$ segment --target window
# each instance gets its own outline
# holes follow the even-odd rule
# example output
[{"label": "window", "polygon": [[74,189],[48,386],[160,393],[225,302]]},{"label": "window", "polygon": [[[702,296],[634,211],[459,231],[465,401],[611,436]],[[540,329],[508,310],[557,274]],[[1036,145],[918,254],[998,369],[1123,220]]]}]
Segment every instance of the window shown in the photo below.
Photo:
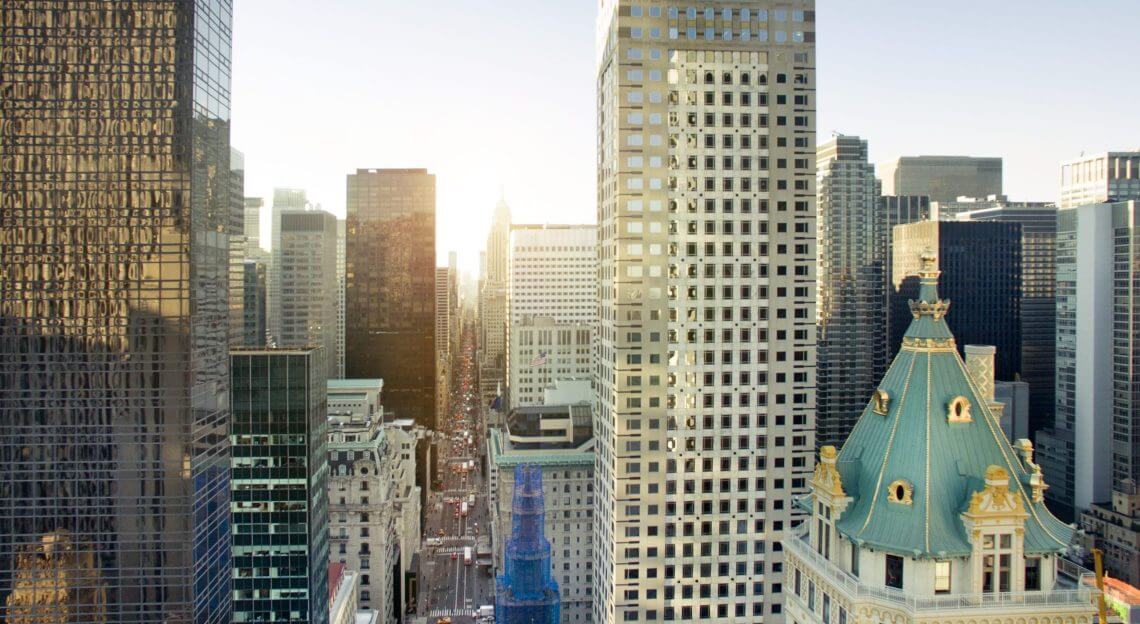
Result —
[{"label": "window", "polygon": [[903,589],[904,585],[903,575],[904,567],[903,558],[895,555],[886,554],[885,559],[885,581],[887,586],[898,589]]},{"label": "window", "polygon": [[1041,558],[1037,557],[1029,557],[1025,559],[1025,591],[1037,591],[1041,590]]},{"label": "window", "polygon": [[935,561],[935,568],[934,589],[936,594],[944,594],[951,592],[951,562],[947,561]]},{"label": "window", "polygon": [[982,592],[987,593],[999,592],[1003,593],[1011,591],[1012,539],[1009,534],[983,535],[983,559]]}]

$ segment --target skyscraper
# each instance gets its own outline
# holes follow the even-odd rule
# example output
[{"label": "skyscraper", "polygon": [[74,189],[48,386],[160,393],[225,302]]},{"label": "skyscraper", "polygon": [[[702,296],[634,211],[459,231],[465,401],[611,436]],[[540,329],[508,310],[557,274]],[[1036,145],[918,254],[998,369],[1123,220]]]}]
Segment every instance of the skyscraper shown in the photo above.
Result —
[{"label": "skyscraper", "polygon": [[300,347],[323,346],[326,351],[326,374],[333,379],[344,377],[338,366],[339,358],[337,351],[337,218],[326,211],[288,211],[281,214],[280,248],[275,252],[281,290],[281,322],[276,347]]},{"label": "skyscraper", "polygon": [[229,198],[228,197],[229,215],[227,230],[229,252],[229,296],[230,340],[232,345],[241,346],[244,332],[244,265],[247,253],[247,242],[245,238],[244,173],[244,155],[231,147],[228,182]]},{"label": "skyscraper", "polygon": [[232,464],[233,622],[295,622],[309,624],[327,624],[329,617],[328,567],[329,563],[328,466],[327,448],[328,442],[326,349],[319,347],[298,349],[240,350],[231,351],[233,428],[230,437],[233,454]]},{"label": "skyscraper", "polygon": [[347,177],[346,291],[346,378],[383,378],[385,383],[385,408],[400,418],[409,418],[432,430],[435,426],[435,357],[434,338],[435,316],[435,176],[422,169],[360,169]]},{"label": "skyscraper", "polygon": [[599,334],[595,551],[594,623],[641,621],[773,622],[782,620],[780,538],[799,514],[790,502],[805,491],[814,447],[816,274],[815,169],[815,2],[749,2],[743,7],[705,0],[674,7],[623,0],[601,2],[598,37],[598,210],[600,326]]},{"label": "skyscraper", "polygon": [[231,8],[228,0],[72,3],[43,0],[17,0],[0,4],[0,119],[4,188],[0,196],[0,404],[0,592],[7,621],[214,624],[230,622],[228,337],[229,103]]},{"label": "skyscraper", "polygon": [[885,221],[879,203],[879,183],[868,159],[867,142],[858,137],[841,135],[819,146],[817,161],[820,266],[819,271],[818,350],[816,440],[818,445],[839,445],[849,434],[885,368],[887,360],[884,265],[885,250],[880,244]]},{"label": "skyscraper", "polygon": [[935,202],[954,202],[958,197],[985,198],[992,195],[1002,196],[1003,165],[1002,158],[957,156],[915,156],[899,158],[879,165],[879,171],[882,181],[882,191],[884,195],[925,195]]},{"label": "skyscraper", "polygon": [[487,391],[496,390],[505,379],[507,331],[507,290],[510,228],[511,224],[511,213],[505,201],[501,199],[496,206],[485,248],[485,269],[480,293],[479,312],[480,383]]},{"label": "skyscraper", "polygon": [[1140,197],[1140,150],[1127,152],[1110,152],[1081,157],[1063,164],[1061,174],[1061,199],[1058,207],[1062,210],[1086,205],[1108,202],[1123,201]]},{"label": "skyscraper", "polygon": [[451,363],[449,347],[451,343],[452,324],[450,298],[451,272],[450,267],[437,267],[435,271],[435,347],[436,369],[436,399],[437,419],[445,418],[449,405],[451,374]]},{"label": "skyscraper", "polygon": [[1058,210],[1054,204],[999,201],[989,207],[957,213],[956,219],[966,221],[986,221],[1019,223],[1021,231],[1021,283],[1020,303],[1022,311],[1022,352],[1020,376],[1029,386],[1029,409],[1028,436],[1031,441],[1040,429],[1052,426],[1055,406],[1056,248]]},{"label": "skyscraper", "polygon": [[265,262],[248,258],[243,265],[243,324],[240,345],[248,347],[262,347],[266,345],[267,331],[267,266]]},{"label": "skyscraper", "polygon": [[346,243],[347,225],[345,220],[338,218],[336,226],[337,245],[336,254],[336,368],[340,375],[332,378],[343,378],[346,367],[345,360],[346,356],[345,335],[346,330],[345,303]]},{"label": "skyscraper", "polygon": [[301,189],[275,188],[271,213],[271,253],[269,262],[268,299],[268,324],[271,343],[276,344],[281,332],[282,314],[281,307],[283,299],[281,292],[281,277],[279,269],[280,263],[279,257],[281,246],[281,215],[286,211],[303,211],[309,207],[305,191]]},{"label": "skyscraper", "polygon": [[264,206],[264,199],[255,197],[245,197],[243,204],[244,209],[243,224],[243,231],[247,245],[247,255],[251,256],[262,250],[261,243],[261,213]]},{"label": "skyscraper", "polygon": [[894,232],[891,346],[890,352],[896,354],[913,317],[909,310],[909,302],[917,297],[919,290],[922,254],[929,249],[938,255],[941,269],[941,293],[955,304],[955,314],[947,322],[962,344],[991,345],[997,348],[995,377],[1006,382],[1021,377],[1025,356],[1025,327],[1034,325],[1026,321],[1026,311],[1023,307],[1024,279],[1022,268],[1021,224],[1005,222],[986,222],[929,221],[897,226]]},{"label": "skyscraper", "polygon": [[[895,226],[938,218],[937,214],[933,212],[928,196],[880,196],[880,212],[883,222],[879,232],[880,238],[879,247],[883,249],[884,265],[884,298],[882,304],[884,311],[884,327],[883,338],[888,362],[894,357],[897,347],[892,340],[892,328],[897,321],[893,316],[896,312],[890,304],[894,286],[893,271],[894,252],[893,239]],[[906,319],[908,311],[898,310]]]}]

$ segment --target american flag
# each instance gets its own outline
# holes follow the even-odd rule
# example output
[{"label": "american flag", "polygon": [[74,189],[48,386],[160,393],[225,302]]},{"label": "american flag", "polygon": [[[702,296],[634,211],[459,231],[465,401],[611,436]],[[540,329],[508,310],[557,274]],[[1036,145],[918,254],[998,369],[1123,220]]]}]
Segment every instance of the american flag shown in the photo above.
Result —
[{"label": "american flag", "polygon": [[530,362],[530,366],[542,366],[547,364],[548,358],[548,352],[540,352],[539,355]]}]

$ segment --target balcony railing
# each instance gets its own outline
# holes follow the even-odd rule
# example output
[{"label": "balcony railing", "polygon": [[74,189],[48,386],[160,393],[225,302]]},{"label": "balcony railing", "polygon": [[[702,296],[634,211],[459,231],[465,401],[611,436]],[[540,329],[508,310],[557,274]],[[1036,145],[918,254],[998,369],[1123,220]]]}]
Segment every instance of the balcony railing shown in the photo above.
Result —
[{"label": "balcony railing", "polygon": [[1077,579],[1077,588],[1051,591],[1036,591],[918,596],[909,595],[901,590],[864,584],[813,550],[805,540],[802,531],[787,531],[783,546],[801,560],[811,563],[815,572],[819,573],[828,579],[835,588],[847,595],[849,599],[873,600],[903,608],[913,614],[932,612],[1000,607],[1087,606],[1091,609],[1095,591],[1085,582],[1092,576],[1089,572],[1070,563],[1061,573],[1072,575]]}]

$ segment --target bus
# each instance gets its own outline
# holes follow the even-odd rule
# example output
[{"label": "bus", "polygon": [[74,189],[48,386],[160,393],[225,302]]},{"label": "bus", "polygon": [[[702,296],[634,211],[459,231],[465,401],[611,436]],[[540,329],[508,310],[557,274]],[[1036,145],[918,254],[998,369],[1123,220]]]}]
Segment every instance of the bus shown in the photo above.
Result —
[{"label": "bus", "polygon": [[472,547],[464,547],[464,564],[470,566],[473,560],[472,555]]}]

